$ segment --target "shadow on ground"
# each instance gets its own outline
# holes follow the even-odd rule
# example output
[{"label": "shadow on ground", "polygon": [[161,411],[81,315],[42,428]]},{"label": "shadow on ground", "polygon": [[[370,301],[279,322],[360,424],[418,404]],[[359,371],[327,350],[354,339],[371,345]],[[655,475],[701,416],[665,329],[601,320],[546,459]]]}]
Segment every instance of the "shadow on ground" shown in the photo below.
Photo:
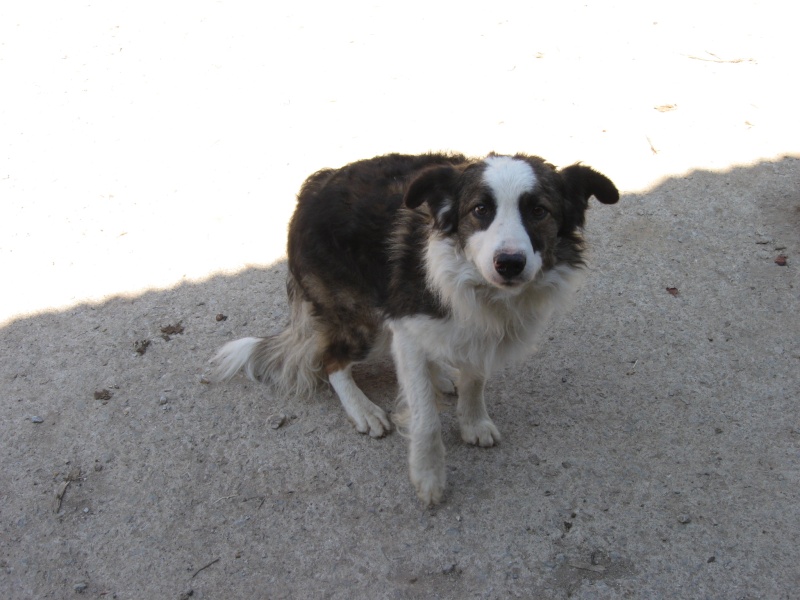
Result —
[{"label": "shadow on ground", "polygon": [[[19,320],[0,330],[2,486],[0,508],[0,588],[5,598],[66,597],[76,592],[103,598],[204,598],[631,597],[790,598],[800,585],[800,430],[796,401],[800,396],[800,281],[800,160],[787,158],[721,173],[698,172],[667,180],[649,193],[625,196],[618,207],[594,207],[588,216],[593,270],[572,311],[552,327],[538,355],[495,376],[487,391],[491,412],[504,437],[501,446],[487,451],[461,445],[451,410],[443,414],[448,461],[448,490],[443,506],[421,510],[407,477],[405,440],[396,434],[378,441],[356,434],[328,390],[311,399],[281,398],[243,379],[212,386],[199,383],[205,360],[226,340],[273,331],[285,322],[284,265]],[[381,366],[362,368],[358,377],[377,404],[390,409],[395,393],[394,373]],[[282,428],[268,427],[270,415],[286,414]],[[163,333],[161,328],[181,324],[182,332]],[[149,341],[141,355],[134,344]]]}]

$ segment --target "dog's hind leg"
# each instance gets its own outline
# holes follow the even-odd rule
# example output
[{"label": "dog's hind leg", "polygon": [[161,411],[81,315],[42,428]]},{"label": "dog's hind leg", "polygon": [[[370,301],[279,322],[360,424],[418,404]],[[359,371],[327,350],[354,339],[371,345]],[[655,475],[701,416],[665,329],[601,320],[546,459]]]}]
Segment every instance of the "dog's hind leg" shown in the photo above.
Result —
[{"label": "dog's hind leg", "polygon": [[[348,281],[332,279],[332,273],[343,268],[333,264],[326,270],[318,264],[313,267],[306,266],[307,274],[300,280],[290,279],[289,286],[290,294],[302,295],[313,308],[311,312],[314,334],[317,341],[321,365],[348,416],[358,431],[376,438],[384,436],[391,428],[390,422],[385,412],[370,401],[354,381],[351,371],[352,365],[366,360],[382,340],[380,314],[372,307],[371,294]],[[314,270],[325,273],[323,277],[313,274]],[[302,270],[302,260],[296,268]]]},{"label": "dog's hind leg", "polygon": [[355,382],[352,376],[351,370],[352,364],[346,366],[328,373],[329,382],[338,396],[349,418],[355,426],[358,432],[368,434],[376,439],[383,436],[392,428],[385,412],[369,400]]}]

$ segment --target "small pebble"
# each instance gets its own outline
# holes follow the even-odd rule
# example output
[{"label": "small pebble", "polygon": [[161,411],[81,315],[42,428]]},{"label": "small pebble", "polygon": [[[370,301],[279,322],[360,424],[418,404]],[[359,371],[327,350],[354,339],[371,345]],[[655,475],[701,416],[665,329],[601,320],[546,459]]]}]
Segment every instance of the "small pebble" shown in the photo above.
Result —
[{"label": "small pebble", "polygon": [[267,419],[267,424],[273,429],[277,429],[284,425],[286,421],[286,417],[283,413],[279,413],[269,416]]},{"label": "small pebble", "polygon": [[682,514],[678,516],[678,522],[682,524],[688,524],[692,522],[691,516],[687,514]]},{"label": "small pebble", "polygon": [[35,416],[31,418],[31,421],[34,423],[43,423],[44,421],[42,417],[38,416]]},{"label": "small pebble", "polygon": [[86,591],[89,585],[85,582],[79,582],[73,586],[74,591],[78,593],[82,593]]}]

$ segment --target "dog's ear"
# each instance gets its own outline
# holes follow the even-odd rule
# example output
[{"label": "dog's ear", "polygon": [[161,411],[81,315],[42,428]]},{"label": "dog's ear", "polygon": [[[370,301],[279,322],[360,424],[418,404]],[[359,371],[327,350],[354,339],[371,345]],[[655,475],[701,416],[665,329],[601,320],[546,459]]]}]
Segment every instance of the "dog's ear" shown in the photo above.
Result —
[{"label": "dog's ear", "polygon": [[458,171],[450,165],[443,165],[426,168],[412,180],[405,194],[403,202],[406,207],[414,209],[427,202],[434,214],[454,195],[458,175]]},{"label": "dog's ear", "polygon": [[588,206],[588,199],[593,196],[603,204],[613,204],[619,201],[619,193],[613,182],[604,175],[587,166],[575,164],[562,169],[559,173],[563,181],[567,205],[567,209],[565,213],[565,220],[562,231],[575,229],[584,225],[585,219],[585,212]]}]

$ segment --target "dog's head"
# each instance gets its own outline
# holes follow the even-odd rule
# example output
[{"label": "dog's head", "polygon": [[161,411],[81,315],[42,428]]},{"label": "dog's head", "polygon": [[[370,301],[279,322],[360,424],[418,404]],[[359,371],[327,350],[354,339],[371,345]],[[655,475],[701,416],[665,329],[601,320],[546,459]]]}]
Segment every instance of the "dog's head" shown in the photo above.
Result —
[{"label": "dog's head", "polygon": [[415,209],[426,203],[432,216],[434,228],[442,235],[452,238],[456,246],[472,264],[486,283],[511,293],[517,293],[541,271],[550,269],[559,264],[580,261],[580,242],[579,229],[583,226],[589,198],[594,195],[601,203],[612,204],[619,200],[619,192],[608,178],[588,167],[578,164],[558,170],[540,158],[523,155],[507,156],[491,155],[482,161],[457,165],[436,166],[423,171],[411,181],[404,198],[405,207]]}]

